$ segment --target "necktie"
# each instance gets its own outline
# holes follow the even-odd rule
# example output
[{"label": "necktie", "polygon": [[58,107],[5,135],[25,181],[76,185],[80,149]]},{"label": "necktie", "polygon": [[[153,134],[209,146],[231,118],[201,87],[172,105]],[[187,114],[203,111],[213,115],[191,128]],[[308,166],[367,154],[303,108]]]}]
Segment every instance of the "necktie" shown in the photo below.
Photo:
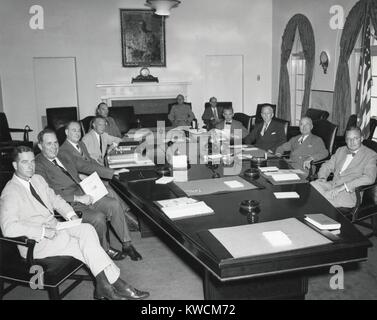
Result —
[{"label": "necktie", "polygon": [[102,155],[102,150],[103,152],[102,145],[102,139],[100,134],[99,136],[99,141],[100,147],[101,157]]},{"label": "necktie", "polygon": [[302,145],[304,138],[304,136],[301,136],[298,141],[300,145],[301,143]]},{"label": "necktie", "polygon": [[351,155],[353,158],[356,154],[356,152],[347,151],[347,155]]},{"label": "necktie", "polygon": [[37,201],[41,203],[43,206],[49,210],[48,208],[38,194],[30,182],[29,185],[31,193]]},{"label": "necktie", "polygon": [[68,171],[57,163],[56,159],[52,160],[52,162],[66,175],[72,180],[76,183],[75,184],[79,185],[79,184]]},{"label": "necktie", "polygon": [[226,122],[226,125],[231,125],[231,122]]},{"label": "necktie", "polygon": [[265,123],[264,123],[263,127],[260,134],[262,135],[260,136],[264,136],[264,135],[268,127]]},{"label": "necktie", "polygon": [[81,155],[83,155],[83,153],[79,145],[80,144],[76,144],[76,148],[77,148]]},{"label": "necktie", "polygon": [[213,113],[215,120],[216,120],[220,119],[218,117],[217,108],[213,108]]}]

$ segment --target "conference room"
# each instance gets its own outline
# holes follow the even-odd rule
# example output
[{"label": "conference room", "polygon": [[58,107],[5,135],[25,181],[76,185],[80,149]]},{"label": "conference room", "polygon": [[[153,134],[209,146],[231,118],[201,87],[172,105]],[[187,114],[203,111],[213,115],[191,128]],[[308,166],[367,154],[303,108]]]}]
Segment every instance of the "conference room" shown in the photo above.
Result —
[{"label": "conference room", "polygon": [[[358,300],[377,298],[377,204],[376,200],[377,144],[377,2],[372,0],[308,1],[282,0],[132,0],[22,1],[3,0],[0,8],[0,300],[93,300],[257,300],[261,299]],[[68,233],[78,249],[75,229],[86,228],[106,266],[97,269],[84,254],[61,251],[52,243]],[[47,242],[52,251],[42,251]],[[89,212],[97,214],[95,219],[89,219]]]}]

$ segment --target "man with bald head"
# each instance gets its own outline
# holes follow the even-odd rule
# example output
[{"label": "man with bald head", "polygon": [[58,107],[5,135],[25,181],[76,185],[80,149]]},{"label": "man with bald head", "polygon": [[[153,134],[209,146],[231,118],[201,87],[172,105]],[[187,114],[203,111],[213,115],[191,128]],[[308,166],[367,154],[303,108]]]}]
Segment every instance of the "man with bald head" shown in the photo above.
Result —
[{"label": "man with bald head", "polygon": [[295,168],[300,169],[304,169],[307,174],[310,167],[310,161],[316,161],[321,160],[328,156],[328,151],[325,146],[323,140],[319,137],[311,133],[313,128],[313,124],[311,118],[307,117],[303,117],[300,121],[299,125],[301,134],[292,138],[287,142],[283,144],[276,149],[276,155],[281,156],[284,152],[288,151],[292,152],[290,154],[291,165]]},{"label": "man with bald head", "polygon": [[259,148],[267,151],[271,153],[275,152],[276,148],[286,142],[286,135],[283,124],[273,119],[274,115],[273,110],[271,106],[264,106],[261,111],[261,115],[264,121],[256,125],[252,131],[245,139],[245,144],[255,144],[255,146]]}]

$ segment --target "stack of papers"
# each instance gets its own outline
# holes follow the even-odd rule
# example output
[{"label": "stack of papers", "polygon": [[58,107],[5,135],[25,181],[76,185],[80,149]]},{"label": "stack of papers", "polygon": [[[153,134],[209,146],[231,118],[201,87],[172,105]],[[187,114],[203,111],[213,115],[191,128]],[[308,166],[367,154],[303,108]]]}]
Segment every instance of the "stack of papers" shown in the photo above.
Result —
[{"label": "stack of papers", "polygon": [[284,174],[279,173],[277,174],[272,174],[271,176],[273,180],[278,181],[287,181],[296,180],[300,180],[300,178],[297,174],[293,173],[282,173]]},{"label": "stack of papers", "polygon": [[259,169],[262,173],[271,172],[278,172],[279,170],[279,168],[275,166],[270,166],[268,167],[259,167]]},{"label": "stack of papers", "polygon": [[330,230],[339,229],[341,226],[341,224],[326,215],[322,214],[308,214],[304,219],[318,228],[322,230]]},{"label": "stack of papers", "polygon": [[181,197],[183,198],[172,199],[157,201],[156,202],[161,208],[161,209],[171,220],[175,220],[200,216],[205,215],[212,214],[214,213],[213,209],[208,206],[204,201],[198,201],[194,199],[186,197]]},{"label": "stack of papers", "polygon": [[296,192],[274,192],[275,197],[278,199],[285,199],[296,198],[300,198],[299,194]]}]

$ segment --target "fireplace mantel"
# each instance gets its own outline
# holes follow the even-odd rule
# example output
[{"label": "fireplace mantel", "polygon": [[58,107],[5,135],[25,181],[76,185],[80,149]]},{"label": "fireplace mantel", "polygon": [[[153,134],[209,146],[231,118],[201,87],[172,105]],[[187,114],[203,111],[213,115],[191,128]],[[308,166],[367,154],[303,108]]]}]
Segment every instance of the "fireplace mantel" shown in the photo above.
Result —
[{"label": "fireplace mantel", "polygon": [[182,94],[187,100],[188,90],[188,86],[192,84],[189,82],[161,82],[159,83],[133,83],[135,84],[127,83],[99,84],[96,85],[101,101],[105,102],[109,105],[112,105],[112,100],[121,100],[164,99],[175,98],[178,94]]}]

